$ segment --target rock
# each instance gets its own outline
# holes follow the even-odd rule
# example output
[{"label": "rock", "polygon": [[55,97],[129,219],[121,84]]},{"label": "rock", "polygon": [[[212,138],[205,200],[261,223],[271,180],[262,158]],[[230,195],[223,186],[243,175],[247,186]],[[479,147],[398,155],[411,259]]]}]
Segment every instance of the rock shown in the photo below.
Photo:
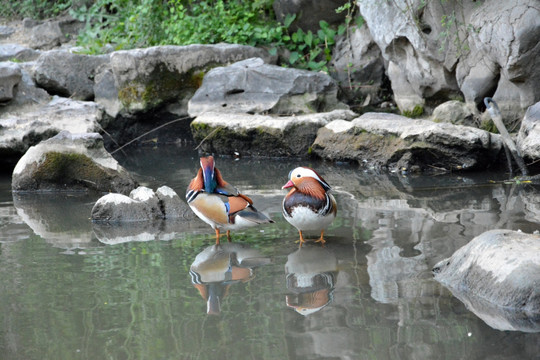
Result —
[{"label": "rock", "polygon": [[480,299],[497,306],[531,315],[540,313],[540,236],[527,234],[509,230],[490,230],[476,237],[466,245],[459,249],[449,258],[437,263],[433,269],[435,279],[452,290],[470,297]]},{"label": "rock", "polygon": [[47,21],[47,22],[34,26],[31,30],[31,35],[29,43],[30,46],[35,49],[40,49],[49,50],[53,48],[61,45],[63,40],[64,40],[64,36],[59,25],[58,21]]},{"label": "rock", "polygon": [[[118,194],[108,194],[102,197],[97,201],[92,209],[91,216],[92,220],[96,222],[118,223],[148,221],[162,219],[175,219],[190,220],[194,219],[194,215],[189,209],[186,203],[182,201],[172,189],[166,186],[162,186],[155,193],[152,189],[142,186],[140,186],[130,192],[129,196]],[[110,234],[106,236],[107,238],[120,236],[121,232],[115,231],[115,235],[111,235],[110,231],[105,231]],[[156,229],[161,227],[156,223]]]},{"label": "rock", "polygon": [[0,115],[0,153],[2,158],[20,157],[27,151],[29,147],[37,144],[41,141],[49,138],[64,130],[74,133],[85,133],[96,132],[101,129],[100,122],[104,125],[105,113],[94,102],[85,102],[56,97],[45,106],[31,107],[34,111],[22,112],[17,109]]},{"label": "rock", "polygon": [[350,30],[350,36],[343,35],[337,38],[330,63],[331,67],[330,75],[337,80],[340,88],[349,101],[353,101],[359,97],[363,98],[370,97],[369,103],[377,103],[381,100],[378,99],[385,76],[385,68],[383,59],[380,50],[372,38],[366,26],[359,28],[353,26]]},{"label": "rock", "polygon": [[[254,57],[260,57],[269,62],[276,60],[265,50],[248,46],[225,44],[216,45],[160,46],[148,48],[113,52],[110,56],[110,67],[102,67],[101,71],[113,74],[114,82],[110,81],[109,77],[96,74],[100,81],[94,89],[96,101],[104,106],[108,114],[114,117],[119,114],[131,115],[142,112],[146,112],[168,106],[173,109],[175,114],[182,115],[187,114],[187,102],[201,84],[204,74],[211,68]],[[110,94],[117,94],[112,99]]]},{"label": "rock", "polygon": [[338,108],[344,109],[346,106],[338,101],[337,96],[338,87],[331,77],[323,73],[296,69],[290,69],[264,63],[264,59],[254,58],[238,62],[232,65],[213,69],[204,76],[202,85],[188,103],[188,112],[191,117],[196,117],[207,112],[256,113],[268,113],[280,115],[305,114],[331,111]]},{"label": "rock", "polygon": [[15,90],[20,81],[22,77],[22,73],[20,68],[18,64],[9,62],[2,62],[0,65],[0,105],[8,102],[12,100],[15,95]]},{"label": "rock", "polygon": [[474,118],[473,114],[466,104],[457,100],[453,100],[444,103],[436,107],[431,117],[434,122],[445,122],[454,124],[459,125],[474,126]]},{"label": "rock", "polygon": [[10,116],[11,113],[14,117],[18,117],[25,113],[29,113],[47,105],[51,101],[52,97],[44,90],[37,87],[31,76],[33,62],[29,62],[27,63],[15,64],[20,67],[21,75],[21,80],[17,86],[17,90],[14,94],[14,98],[8,103],[0,107],[0,118]]},{"label": "rock", "polygon": [[531,162],[540,158],[540,101],[533,105],[534,106],[529,107],[522,121],[520,130],[519,131],[517,139],[517,145],[520,150],[522,155],[525,159],[532,160]]},{"label": "rock", "polygon": [[181,199],[174,190],[167,186],[160,186],[156,191],[157,198],[159,199],[160,206],[165,218],[168,219],[183,219],[190,220],[195,218],[194,214],[186,203],[186,202]]},{"label": "rock", "polygon": [[310,148],[316,137],[318,129],[332,121],[338,119],[344,121],[353,119],[356,115],[350,110],[335,110],[331,112],[305,115],[283,117],[267,115],[231,114],[233,113],[210,112],[204,113],[197,117],[191,124],[194,140],[199,143],[202,150],[211,153],[234,155],[235,151],[242,155],[261,156],[309,156]]},{"label": "rock", "polygon": [[347,3],[347,0],[333,0],[329,1],[307,0],[276,0],[272,4],[277,20],[283,23],[287,15],[296,15],[296,20],[290,25],[290,31],[293,32],[300,28],[306,32],[310,31],[316,33],[320,28],[320,21],[323,20],[332,25],[339,25],[345,22],[346,11],[338,13],[336,11],[337,8]]},{"label": "rock", "polygon": [[[402,111],[411,111],[414,107],[432,103],[438,104],[462,93],[468,105],[480,107],[484,97],[493,97],[500,105],[504,119],[511,121],[521,118],[527,107],[540,100],[539,77],[536,70],[540,65],[540,48],[537,41],[540,28],[540,11],[535,0],[498,2],[488,1],[481,3],[430,2],[398,0],[384,3],[358,2],[358,7],[374,40],[378,45],[385,60],[389,63],[388,72],[396,102]],[[515,86],[515,91],[510,90],[508,82]],[[453,14],[454,20],[450,21],[448,14]]]},{"label": "rock", "polygon": [[129,193],[137,185],[128,172],[104,149],[102,136],[96,133],[90,133],[74,134],[64,131],[57,135],[34,146],[30,147],[23,157],[19,161],[15,167],[12,177],[12,191],[24,191],[29,192],[36,191],[72,191],[91,190],[103,192],[110,192]]},{"label": "rock", "polygon": [[67,97],[80,100],[94,100],[94,78],[98,67],[109,62],[109,55],[103,55],[97,56],[74,54],[66,51],[58,50],[43,52],[38,59],[35,66],[34,77],[37,84],[51,94]]},{"label": "rock", "polygon": [[131,222],[148,221],[155,218],[150,206],[143,201],[137,200],[125,195],[114,193],[110,193],[98,199],[91,211],[91,217],[93,221],[114,223],[115,222]]},{"label": "rock", "polygon": [[7,26],[0,25],[0,39],[7,38],[11,36],[15,31],[15,29],[11,27]]},{"label": "rock", "polygon": [[68,42],[77,34],[84,24],[70,17],[56,19],[54,20],[49,20],[41,23],[30,20],[25,22],[24,25],[30,33],[29,46],[35,49],[49,50]]},{"label": "rock", "polygon": [[161,209],[160,202],[156,194],[152,189],[142,186],[140,186],[130,192],[129,197],[138,202],[145,204],[148,209],[148,212],[151,218],[156,219],[165,217]]},{"label": "rock", "polygon": [[40,52],[35,50],[19,44],[0,44],[0,61],[31,61],[36,60],[39,56]]},{"label": "rock", "polygon": [[317,137],[312,147],[314,153],[324,159],[335,161],[356,161],[362,164],[378,168],[385,167],[402,170],[411,170],[416,167],[424,171],[435,170],[473,170],[484,169],[494,164],[502,147],[500,136],[479,129],[445,123],[437,123],[427,120],[415,120],[394,114],[376,113],[367,113],[351,121],[336,120],[331,122],[319,130]]}]

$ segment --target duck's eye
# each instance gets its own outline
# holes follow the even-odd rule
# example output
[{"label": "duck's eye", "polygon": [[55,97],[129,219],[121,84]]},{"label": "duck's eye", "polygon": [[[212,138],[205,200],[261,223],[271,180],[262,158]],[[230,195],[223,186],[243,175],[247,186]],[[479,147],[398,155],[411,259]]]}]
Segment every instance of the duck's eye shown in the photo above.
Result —
[{"label": "duck's eye", "polygon": [[297,174],[297,177],[300,178],[301,176],[301,174]]}]

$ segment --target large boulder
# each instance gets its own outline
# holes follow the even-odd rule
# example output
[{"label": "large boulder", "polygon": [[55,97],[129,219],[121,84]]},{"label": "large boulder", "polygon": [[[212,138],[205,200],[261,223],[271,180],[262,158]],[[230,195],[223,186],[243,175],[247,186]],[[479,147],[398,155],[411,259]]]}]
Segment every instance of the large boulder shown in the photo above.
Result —
[{"label": "large boulder", "polygon": [[42,52],[36,63],[33,76],[37,84],[51,94],[67,97],[80,100],[94,100],[94,80],[97,68],[109,62],[109,55],[92,56],[88,55],[74,54],[67,51],[57,50]]},{"label": "large boulder", "polygon": [[219,44],[215,45],[159,46],[148,48],[113,52],[110,56],[110,65],[101,67],[96,77],[96,85],[94,89],[96,101],[104,106],[107,112],[113,117],[119,114],[130,115],[166,107],[170,112],[184,116],[187,112],[187,102],[201,84],[204,74],[214,67],[228,64],[252,57],[260,57],[269,62],[275,61],[274,57],[270,56],[266,50],[248,46],[228,44]]},{"label": "large boulder", "polygon": [[395,114],[375,113],[367,113],[351,121],[335,120],[319,130],[317,137],[312,147],[314,153],[324,159],[336,161],[356,161],[367,166],[382,167],[411,171],[415,170],[424,171],[435,170],[439,171],[474,170],[484,169],[494,164],[502,147],[500,136],[480,129],[446,123],[437,123],[427,120],[415,120]]},{"label": "large boulder", "polygon": [[467,103],[480,107],[484,96],[493,97],[499,104],[504,118],[510,121],[521,118],[527,107],[540,100],[540,91],[538,87],[539,76],[536,70],[540,65],[538,38],[540,31],[540,11],[535,0],[515,0],[502,2],[492,0],[481,2],[444,2],[416,0],[399,0],[388,2],[356,2],[374,40],[378,45],[385,60],[389,62],[388,71],[396,102],[402,111],[411,110],[416,106],[425,106],[429,103],[438,103],[463,94]]},{"label": "large boulder", "polygon": [[62,45],[74,39],[77,34],[84,24],[70,17],[47,20],[42,22],[38,22],[31,20],[27,20],[24,24],[26,31],[29,35],[29,46],[35,49],[49,50]]},{"label": "large boulder", "polygon": [[129,174],[105,149],[101,135],[94,133],[73,134],[67,131],[63,131],[57,135],[34,146],[30,147],[14,168],[12,179],[12,190],[16,192],[22,191],[26,192],[39,191],[85,191],[90,190],[102,192],[109,192],[128,193],[138,185]]},{"label": "large boulder", "polygon": [[[49,96],[43,94],[32,87],[27,88],[36,92],[29,92],[26,100],[19,104],[11,111],[4,113],[0,113],[0,157],[4,160],[11,158],[17,159],[26,152],[28,148],[65,130],[74,133],[87,133],[99,131],[106,118],[103,110],[96,104],[92,102],[86,102],[56,97],[45,105],[29,106],[26,113],[21,107],[25,108],[33,98],[42,101]],[[19,92],[14,102],[18,102]]]},{"label": "large boulder", "polygon": [[189,116],[196,117],[207,112],[255,113],[269,113],[279,115],[303,114],[329,111],[346,107],[337,100],[338,87],[334,80],[324,73],[295,69],[290,69],[265,63],[263,59],[255,58],[238,62],[230,66],[215,68],[205,75],[202,85],[188,103]]},{"label": "large boulder", "polygon": [[435,279],[458,294],[462,294],[468,298],[476,298],[500,308],[511,310],[518,316],[525,316],[540,317],[540,236],[509,230],[490,230],[476,237],[466,245],[459,249],[449,258],[437,263],[433,269]]},{"label": "large boulder", "polygon": [[294,116],[255,115],[214,112],[202,113],[191,124],[194,139],[202,150],[211,153],[234,155],[236,152],[242,155],[263,156],[298,156],[305,157],[310,155],[311,147],[319,129],[334,120],[339,119],[343,121],[352,119],[357,115],[349,110],[335,110],[331,112]]}]

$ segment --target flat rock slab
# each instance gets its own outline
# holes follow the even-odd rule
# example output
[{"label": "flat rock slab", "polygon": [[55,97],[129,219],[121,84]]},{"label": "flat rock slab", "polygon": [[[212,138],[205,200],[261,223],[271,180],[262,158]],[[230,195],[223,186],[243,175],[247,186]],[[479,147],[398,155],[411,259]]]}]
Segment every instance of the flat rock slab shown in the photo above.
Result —
[{"label": "flat rock slab", "polygon": [[129,173],[104,149],[102,136],[97,133],[86,133],[74,134],[64,131],[57,135],[34,146],[30,147],[14,168],[12,179],[12,190],[30,192],[37,191],[41,192],[48,191],[85,191],[90,190],[94,191],[128,193],[138,185]]},{"label": "flat rock slab", "polygon": [[435,279],[452,290],[461,293],[470,298],[477,298],[501,308],[519,311],[534,317],[540,317],[540,236],[509,230],[492,230],[479,235],[466,245],[456,251],[451,257],[440,262],[433,268]]},{"label": "flat rock slab", "polygon": [[500,136],[480,129],[446,123],[437,123],[427,120],[415,120],[399,115],[384,113],[367,113],[351,121],[335,120],[320,129],[312,147],[314,153],[324,159],[335,161],[354,161],[378,168],[393,168],[407,171],[416,169],[423,171],[433,169],[446,171],[484,169],[494,164],[502,147]]},{"label": "flat rock slab", "polygon": [[348,120],[355,118],[356,114],[348,110],[335,110],[331,112],[305,115],[278,117],[280,116],[237,114],[214,112],[203,113],[192,122],[191,127],[195,141],[200,144],[200,148],[204,151],[226,155],[233,155],[238,152],[242,155],[275,157],[284,156],[308,156],[313,142],[319,129],[330,122],[337,119]]}]

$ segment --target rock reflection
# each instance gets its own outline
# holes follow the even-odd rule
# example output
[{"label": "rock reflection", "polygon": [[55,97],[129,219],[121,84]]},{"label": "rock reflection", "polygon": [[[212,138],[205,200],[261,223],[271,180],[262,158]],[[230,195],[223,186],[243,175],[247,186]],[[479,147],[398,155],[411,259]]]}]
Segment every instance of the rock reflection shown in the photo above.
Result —
[{"label": "rock reflection", "polygon": [[251,248],[244,244],[232,243],[223,243],[219,245],[213,245],[206,248],[197,255],[190,268],[190,272],[192,283],[207,303],[207,313],[214,315],[220,314],[222,301],[228,294],[229,289],[232,284],[239,282],[246,282],[250,280],[254,277],[254,268],[271,263],[270,259],[263,256],[256,250]]},{"label": "rock reflection", "polygon": [[42,238],[47,242],[58,248],[67,249],[83,249],[97,246],[92,242],[91,229],[91,224],[89,220],[89,215],[92,204],[92,199],[85,194],[80,194],[76,193],[72,194],[50,194],[13,194],[13,204],[20,218],[31,228],[34,233]]},{"label": "rock reflection", "polygon": [[285,267],[287,289],[293,293],[286,296],[286,304],[300,314],[307,315],[317,312],[329,304],[333,299],[333,293],[338,273],[338,262],[334,253],[326,248],[313,245],[307,244],[290,254],[289,253]]},{"label": "rock reflection", "polygon": [[482,299],[463,292],[458,291],[450,288],[450,290],[454,296],[464,303],[468,310],[472,312],[481,319],[489,326],[494,329],[504,331],[511,330],[509,331],[536,332],[540,332],[540,314],[536,313],[531,313],[520,311],[516,311],[512,309],[495,305]]}]

